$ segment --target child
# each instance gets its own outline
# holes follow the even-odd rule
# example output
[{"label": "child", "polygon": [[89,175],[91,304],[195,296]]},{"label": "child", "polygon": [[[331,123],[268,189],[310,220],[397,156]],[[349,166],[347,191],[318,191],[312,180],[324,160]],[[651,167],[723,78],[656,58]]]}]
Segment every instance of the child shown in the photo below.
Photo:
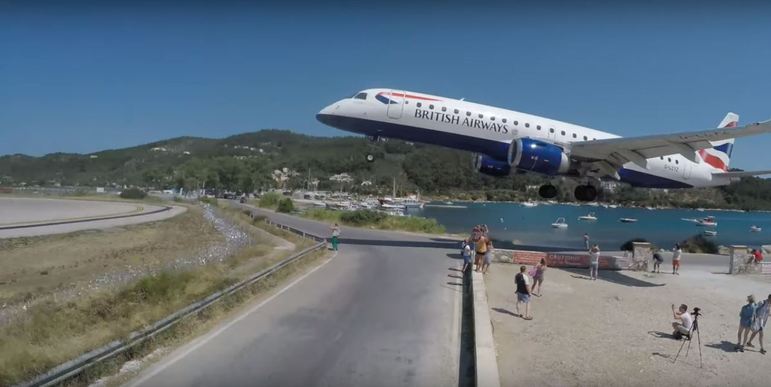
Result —
[{"label": "child", "polygon": [[466,272],[471,266],[471,256],[472,252],[470,244],[469,244],[467,239],[464,239],[462,243],[462,255],[464,264],[463,265],[462,272]]}]

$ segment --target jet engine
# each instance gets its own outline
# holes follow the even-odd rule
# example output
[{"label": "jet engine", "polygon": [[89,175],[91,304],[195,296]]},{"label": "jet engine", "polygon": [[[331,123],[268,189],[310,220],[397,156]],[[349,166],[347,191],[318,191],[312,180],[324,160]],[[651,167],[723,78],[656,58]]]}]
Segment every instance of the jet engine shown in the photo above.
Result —
[{"label": "jet engine", "polygon": [[497,160],[486,155],[476,155],[474,162],[474,168],[479,172],[490,176],[501,177],[509,175],[511,168],[510,162]]},{"label": "jet engine", "polygon": [[529,138],[521,138],[512,142],[512,167],[522,170],[530,171],[548,175],[553,175],[562,174],[568,172],[570,165],[570,161],[563,148],[554,144]]}]

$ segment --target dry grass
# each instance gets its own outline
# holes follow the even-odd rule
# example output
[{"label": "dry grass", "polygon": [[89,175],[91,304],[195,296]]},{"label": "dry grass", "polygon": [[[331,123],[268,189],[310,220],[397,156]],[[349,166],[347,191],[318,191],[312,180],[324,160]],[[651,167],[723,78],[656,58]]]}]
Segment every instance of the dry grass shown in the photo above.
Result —
[{"label": "dry grass", "polygon": [[189,256],[211,244],[222,241],[222,237],[210,223],[202,218],[199,207],[190,207],[188,211],[169,220],[97,231],[87,231],[58,235],[0,240],[0,299],[0,304],[23,301],[29,302],[39,297],[67,289],[77,289],[100,275],[128,270],[149,270],[163,265],[180,257]]},{"label": "dry grass", "polygon": [[[251,227],[252,219],[236,211],[220,210],[224,215],[241,225],[255,240],[255,244],[244,248],[224,263],[208,265],[181,272],[167,272],[145,277],[118,291],[93,292],[72,302],[55,302],[49,297],[40,297],[65,287],[64,283],[85,282],[103,273],[132,266],[148,268],[221,240],[221,236],[200,215],[200,210],[194,207],[186,213],[167,221],[112,230],[35,238],[24,238],[2,241],[4,249],[0,256],[4,269],[0,276],[6,283],[0,286],[2,298],[8,300],[39,297],[21,318],[0,327],[0,386],[20,382],[86,352],[148,325],[191,303],[268,266],[291,254],[298,247],[312,244],[293,235],[287,237],[298,243],[291,243],[256,227]],[[191,322],[187,322],[147,347],[152,348],[169,341],[173,342],[194,332],[199,332],[198,320],[209,321],[256,293],[273,286],[295,269],[285,270],[204,312]],[[280,231],[268,226],[267,231]],[[293,266],[306,265],[307,260]]]}]

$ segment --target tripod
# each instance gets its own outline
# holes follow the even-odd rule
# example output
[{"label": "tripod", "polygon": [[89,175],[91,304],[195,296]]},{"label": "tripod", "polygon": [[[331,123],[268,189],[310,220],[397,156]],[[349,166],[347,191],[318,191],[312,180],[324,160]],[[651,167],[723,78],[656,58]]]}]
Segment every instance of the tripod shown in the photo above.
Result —
[{"label": "tripod", "polygon": [[[694,318],[693,324],[689,330],[687,337],[688,345],[686,351],[685,357],[687,357],[689,352],[692,340],[693,333],[696,333],[699,351],[700,361],[700,368],[703,368],[703,364],[699,330],[698,325],[698,321],[699,313],[696,309],[693,314]],[[675,363],[685,344],[685,340],[682,341],[681,346],[676,355],[673,361]]]}]

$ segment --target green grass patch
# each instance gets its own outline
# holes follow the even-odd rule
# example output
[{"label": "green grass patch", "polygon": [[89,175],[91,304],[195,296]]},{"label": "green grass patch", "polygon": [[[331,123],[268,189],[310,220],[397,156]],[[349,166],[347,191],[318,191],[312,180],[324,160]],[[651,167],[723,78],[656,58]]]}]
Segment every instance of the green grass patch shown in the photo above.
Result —
[{"label": "green grass patch", "polygon": [[278,207],[279,203],[283,197],[283,196],[275,192],[267,192],[261,196],[258,202],[258,206],[262,208],[276,209]]},{"label": "green grass patch", "polygon": [[421,217],[408,216],[402,217],[389,215],[379,212],[370,210],[340,211],[313,208],[308,210],[303,213],[304,217],[320,221],[332,223],[336,222],[344,225],[358,227],[367,227],[386,230],[397,230],[437,234],[441,234],[445,232],[445,228],[434,219]]}]

